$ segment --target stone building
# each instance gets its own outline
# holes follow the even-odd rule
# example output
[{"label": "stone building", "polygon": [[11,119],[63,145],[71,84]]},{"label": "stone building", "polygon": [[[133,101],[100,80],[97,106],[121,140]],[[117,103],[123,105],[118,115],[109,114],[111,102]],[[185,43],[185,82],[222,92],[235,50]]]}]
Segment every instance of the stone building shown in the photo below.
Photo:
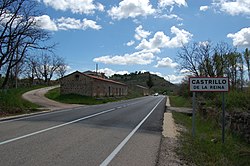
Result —
[{"label": "stone building", "polygon": [[146,87],[139,85],[131,85],[127,86],[129,87],[129,92],[132,93],[130,92],[134,93],[133,92],[138,94],[142,96],[148,96],[149,94],[149,89]]},{"label": "stone building", "polygon": [[92,75],[85,74],[78,71],[76,71],[60,79],[60,90],[61,94],[77,94],[87,96],[98,97],[107,96],[123,96],[127,95],[127,85],[119,82],[100,77]]}]

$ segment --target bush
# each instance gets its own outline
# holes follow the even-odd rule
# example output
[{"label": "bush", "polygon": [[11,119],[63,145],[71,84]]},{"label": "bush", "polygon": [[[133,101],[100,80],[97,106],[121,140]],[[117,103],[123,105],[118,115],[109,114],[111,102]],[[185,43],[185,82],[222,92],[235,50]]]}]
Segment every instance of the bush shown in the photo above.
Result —
[{"label": "bush", "polygon": [[245,111],[246,110],[250,110],[250,93],[249,88],[248,90],[243,92],[241,91],[233,91],[229,92],[226,99],[227,101],[227,107],[229,110],[233,110],[237,109]]}]

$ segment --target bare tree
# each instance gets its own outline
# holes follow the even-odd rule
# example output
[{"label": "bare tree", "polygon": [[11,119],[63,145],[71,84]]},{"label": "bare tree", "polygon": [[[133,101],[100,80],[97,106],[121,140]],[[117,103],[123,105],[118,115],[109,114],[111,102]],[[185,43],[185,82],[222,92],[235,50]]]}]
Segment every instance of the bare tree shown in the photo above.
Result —
[{"label": "bare tree", "polygon": [[[230,80],[233,89],[234,88],[243,87],[244,81],[244,68],[243,70],[244,63],[242,58],[242,54],[237,52],[236,48],[232,47],[226,43],[222,42],[218,43],[214,48],[210,42],[206,42],[198,43],[194,43],[187,45],[182,46],[180,50],[177,55],[179,59],[180,65],[180,69],[185,69],[189,71],[192,75],[197,76],[215,77],[220,76],[228,76]],[[249,62],[250,53],[247,48],[244,55],[245,61]]]},{"label": "bare tree", "polygon": [[40,81],[42,80],[42,76],[41,75],[38,71],[39,63],[39,56],[36,56],[32,55],[27,57],[26,57],[25,61],[25,65],[24,76],[30,80],[30,85],[32,85],[36,82],[33,81],[36,79]]},{"label": "bare tree", "polygon": [[37,67],[38,72],[41,74],[44,80],[45,84],[50,84],[50,80],[51,80],[55,73],[60,67],[65,66],[66,66],[63,58],[60,57],[53,54],[43,54],[40,59],[39,64]]},{"label": "bare tree", "polygon": [[177,54],[177,56],[180,61],[180,70],[184,69],[189,71],[191,73],[196,76],[199,76],[200,74],[200,58],[198,54],[197,53],[198,45],[197,43],[193,43],[188,45],[183,45],[180,50]]},{"label": "bare tree", "polygon": [[60,78],[64,77],[67,71],[67,65],[63,62],[56,71],[57,76]]},{"label": "bare tree", "polygon": [[49,39],[49,34],[47,31],[43,30],[38,26],[36,21],[37,11],[37,6],[36,1],[30,0],[1,0],[0,5],[0,70],[4,66],[6,66],[6,71],[4,77],[5,78],[1,86],[2,89],[6,86],[10,76],[11,69],[15,67],[19,63],[20,63],[29,52],[30,51],[36,49],[40,49],[42,50],[51,48],[54,46],[44,46],[40,44]]}]

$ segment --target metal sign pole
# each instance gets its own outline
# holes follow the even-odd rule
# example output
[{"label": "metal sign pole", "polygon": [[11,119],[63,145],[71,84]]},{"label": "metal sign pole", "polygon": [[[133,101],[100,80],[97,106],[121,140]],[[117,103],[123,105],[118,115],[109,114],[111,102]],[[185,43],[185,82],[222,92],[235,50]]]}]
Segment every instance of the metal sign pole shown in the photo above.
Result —
[{"label": "metal sign pole", "polygon": [[222,100],[222,143],[226,142],[225,141],[225,99],[224,92],[221,93],[223,93]]},{"label": "metal sign pole", "polygon": [[192,104],[193,108],[192,113],[192,136],[195,137],[195,103],[196,105],[195,100],[195,92],[193,92]]}]

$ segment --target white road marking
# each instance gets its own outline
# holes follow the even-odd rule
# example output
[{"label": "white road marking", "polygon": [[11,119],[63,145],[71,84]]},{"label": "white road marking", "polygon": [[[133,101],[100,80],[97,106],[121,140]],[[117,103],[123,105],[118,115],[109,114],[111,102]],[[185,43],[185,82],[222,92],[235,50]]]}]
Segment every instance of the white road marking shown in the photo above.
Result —
[{"label": "white road marking", "polygon": [[147,115],[139,124],[135,127],[123,141],[117,146],[114,150],[100,165],[101,166],[107,166],[113,159],[118,153],[125,145],[135,133],[140,127],[147,119],[153,112],[155,109],[160,103],[164,98],[162,98],[155,106]]},{"label": "white road marking", "polygon": [[65,123],[58,125],[48,128],[41,130],[25,135],[11,139],[1,142],[0,141],[0,145],[2,145],[15,141],[25,138],[35,135],[51,130],[65,126],[74,123],[87,119],[103,114],[116,110],[117,109],[113,108],[108,110],[107,110],[97,113],[91,115],[78,119]]},{"label": "white road marking", "polygon": [[[64,112],[76,110],[74,109],[78,108],[78,109],[82,107],[75,107],[77,108],[67,109],[61,110],[50,112],[46,112],[34,115],[28,115],[24,117],[19,117],[18,119],[18,117],[13,119],[0,121],[0,124],[6,123],[10,122],[17,121],[25,119],[29,119],[30,118],[42,116],[52,114]],[[84,105],[83,107],[85,107]]]},{"label": "white road marking", "polygon": [[[90,106],[78,106],[80,107],[70,108],[72,109],[67,109],[59,110],[51,112],[47,112],[34,115],[28,115],[24,117],[21,117],[17,118],[19,117],[12,119],[8,120],[4,120],[0,121],[0,124],[12,122],[21,120],[25,119],[29,119],[35,117],[43,116],[51,114],[59,113],[64,112],[71,111],[83,108],[86,108]],[[122,106],[117,107],[118,109],[127,107],[131,105],[137,104],[138,103],[142,101],[136,101],[138,102],[129,103],[131,104],[126,104]]]}]

